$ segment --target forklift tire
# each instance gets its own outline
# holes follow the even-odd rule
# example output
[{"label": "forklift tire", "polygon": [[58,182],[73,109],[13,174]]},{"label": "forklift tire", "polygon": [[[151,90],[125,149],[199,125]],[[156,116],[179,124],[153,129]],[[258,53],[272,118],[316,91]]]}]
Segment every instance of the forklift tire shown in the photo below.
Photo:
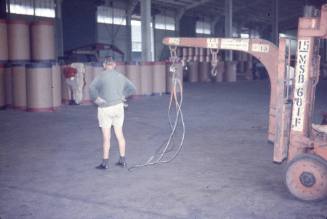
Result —
[{"label": "forklift tire", "polygon": [[322,158],[318,156],[310,154],[304,154],[295,158],[288,163],[286,168],[285,177],[285,183],[290,193],[300,200],[305,201],[319,201],[327,197],[327,162]]}]

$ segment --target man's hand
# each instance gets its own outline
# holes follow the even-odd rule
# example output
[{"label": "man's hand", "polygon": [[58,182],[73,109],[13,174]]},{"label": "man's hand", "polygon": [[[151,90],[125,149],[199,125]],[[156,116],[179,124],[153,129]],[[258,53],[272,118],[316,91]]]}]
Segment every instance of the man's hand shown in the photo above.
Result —
[{"label": "man's hand", "polygon": [[107,103],[106,102],[106,101],[100,97],[97,97],[95,101],[95,104],[99,105],[97,106],[101,106]]},{"label": "man's hand", "polygon": [[125,108],[129,107],[128,106],[127,101],[125,96],[123,96],[122,99],[124,107]]}]

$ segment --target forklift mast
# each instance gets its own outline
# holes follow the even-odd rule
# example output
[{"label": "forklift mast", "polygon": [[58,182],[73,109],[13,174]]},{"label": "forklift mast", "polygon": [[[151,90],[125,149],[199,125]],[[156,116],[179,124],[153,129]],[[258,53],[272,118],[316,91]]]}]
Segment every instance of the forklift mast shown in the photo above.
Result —
[{"label": "forklift mast", "polygon": [[[321,14],[320,18],[299,18],[297,42],[284,38],[280,38],[278,73],[277,97],[276,112],[277,110],[275,143],[274,148],[274,162],[281,162],[286,159],[290,161],[298,155],[313,150],[319,150],[319,155],[327,161],[327,148],[315,147],[314,143],[312,127],[312,118],[314,110],[315,96],[316,86],[319,80],[320,61],[319,50],[320,39],[327,39],[327,5],[323,5],[321,10]],[[297,55],[295,73],[295,77],[290,79],[290,62],[289,58],[290,50],[290,45],[292,42],[297,43]]]}]

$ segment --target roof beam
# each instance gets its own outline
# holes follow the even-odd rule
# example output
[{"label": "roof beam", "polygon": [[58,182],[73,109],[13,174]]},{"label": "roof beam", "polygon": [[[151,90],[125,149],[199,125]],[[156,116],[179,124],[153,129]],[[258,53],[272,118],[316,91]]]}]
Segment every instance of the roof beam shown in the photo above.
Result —
[{"label": "roof beam", "polygon": [[197,2],[195,2],[183,8],[178,12],[177,16],[177,20],[180,20],[181,18],[185,13],[187,11],[197,7],[201,5],[211,1],[212,0],[201,0]]},{"label": "roof beam", "polygon": [[243,6],[237,7],[236,6],[233,12],[233,13],[238,12],[245,9],[249,9],[248,8],[258,4],[259,3],[263,1],[261,0],[255,0],[250,3]]},{"label": "roof beam", "polygon": [[135,8],[139,2],[139,0],[129,0],[128,3],[127,12],[125,13],[129,16],[131,16]]},{"label": "roof beam", "polygon": [[[235,8],[232,13],[236,13],[242,10],[246,9],[259,3],[260,2],[262,1],[260,0],[255,0],[253,1],[249,4],[245,5],[247,6],[235,7]],[[212,23],[212,26],[215,26],[219,21],[221,19],[225,16],[226,12],[224,9],[223,15],[218,15],[220,16],[215,17]]]}]

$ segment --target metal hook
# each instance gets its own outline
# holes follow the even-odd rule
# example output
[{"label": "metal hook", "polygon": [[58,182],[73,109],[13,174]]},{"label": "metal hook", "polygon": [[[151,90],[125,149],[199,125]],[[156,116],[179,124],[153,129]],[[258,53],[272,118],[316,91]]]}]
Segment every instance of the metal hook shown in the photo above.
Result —
[{"label": "metal hook", "polygon": [[220,50],[216,49],[210,48],[211,56],[212,54],[211,67],[211,74],[213,77],[217,77],[216,76],[218,72],[218,67],[217,69],[218,61],[217,55],[219,51]]},{"label": "metal hook", "polygon": [[218,70],[217,66],[212,66],[211,73],[212,76],[215,77],[217,76]]}]

